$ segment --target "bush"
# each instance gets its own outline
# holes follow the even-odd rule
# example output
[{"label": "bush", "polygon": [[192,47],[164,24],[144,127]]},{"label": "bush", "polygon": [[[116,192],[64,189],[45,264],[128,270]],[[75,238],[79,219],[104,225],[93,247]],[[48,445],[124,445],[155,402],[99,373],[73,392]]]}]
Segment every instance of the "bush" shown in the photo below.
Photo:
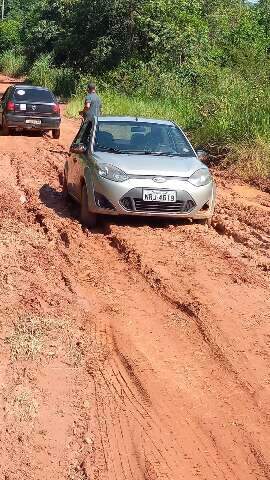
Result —
[{"label": "bush", "polygon": [[[270,122],[268,113],[270,109],[270,94],[264,83],[255,83],[253,78],[247,79],[229,69],[214,69],[210,72],[204,71],[202,76],[197,78],[193,85],[187,84],[183,78],[175,72],[161,72],[158,77],[158,70],[151,71],[151,65],[141,66],[140,71],[132,70],[130,65],[125,68],[121,67],[106,76],[106,82],[104,76],[96,82],[102,94],[105,112],[111,114],[126,114],[147,116],[148,115],[167,118],[178,122],[186,128],[193,131],[194,137],[198,143],[203,144],[215,143],[225,145],[229,143],[254,139],[259,136],[266,137],[270,135]],[[70,115],[74,112],[81,103],[86,92],[86,86],[91,76],[87,77],[81,77],[76,89],[76,93],[68,109]]]},{"label": "bush", "polygon": [[52,90],[55,94],[64,98],[69,98],[75,90],[76,86],[76,76],[72,69],[66,68],[56,68],[53,63],[52,55],[42,55],[39,59],[35,61],[29,73],[28,78],[32,84],[44,86]]},{"label": "bush", "polygon": [[[175,121],[186,129],[190,129],[190,124],[194,111],[192,113],[193,105],[189,104],[187,109],[187,103],[179,101],[175,102],[174,99],[150,98],[143,95],[131,96],[118,93],[111,88],[100,92],[103,104],[103,115],[121,115],[154,118],[165,118]],[[69,117],[78,117],[84,103],[84,95],[77,95],[72,97],[67,106],[66,113]]]},{"label": "bush", "polygon": [[270,144],[264,139],[259,137],[252,142],[248,141],[240,144],[234,144],[230,146],[230,150],[228,155],[223,163],[223,166],[239,175],[247,181],[252,181],[261,178],[270,179]]},{"label": "bush", "polygon": [[182,80],[178,77],[176,72],[168,72],[158,73],[158,66],[153,62],[147,65],[138,63],[123,64],[117,69],[99,78],[95,78],[90,74],[86,76],[81,76],[78,81],[75,94],[72,98],[68,105],[67,112],[68,116],[77,116],[83,104],[89,81],[96,83],[103,100],[104,107],[103,112],[111,115],[115,114],[124,115],[165,118],[177,121],[186,128],[193,128],[200,123],[200,115],[195,102],[194,102],[192,89]]},{"label": "bush", "polygon": [[177,96],[184,90],[187,91],[188,87],[186,82],[180,71],[172,70],[173,69],[168,70],[157,60],[152,60],[151,62],[145,63],[141,61],[136,61],[122,62],[118,68],[107,73],[105,77],[102,78],[102,82],[110,85],[122,93],[129,94],[142,94],[151,97],[161,97],[166,91],[166,96],[172,97]]},{"label": "bush", "polygon": [[57,71],[53,67],[51,55],[44,55],[37,59],[34,63],[32,67],[29,72],[28,77],[29,80],[32,84],[44,86],[52,90],[55,90]]},{"label": "bush", "polygon": [[199,142],[204,144],[211,143],[224,144],[255,139],[259,136],[265,137],[269,137],[270,133],[269,111],[270,107],[270,99],[269,90],[267,86],[263,84],[257,83],[252,79],[246,79],[230,71],[222,70],[214,84],[209,83],[209,88],[199,89],[196,93],[196,100],[201,116],[203,120],[201,126],[197,129],[196,134]]},{"label": "bush", "polygon": [[69,68],[62,68],[56,69],[55,67],[55,82],[54,91],[56,95],[60,96],[64,99],[66,99],[70,98],[72,94],[74,94],[76,87],[76,76],[73,70]]},{"label": "bush", "polygon": [[21,23],[19,20],[14,19],[10,18],[11,19],[4,19],[4,20],[0,22],[0,49],[4,51],[9,49],[12,48],[16,48],[20,45]]},{"label": "bush", "polygon": [[[252,180],[258,177],[266,177],[270,175],[269,150],[270,128],[269,112],[270,108],[270,93],[263,80],[255,82],[253,78],[246,78],[238,72],[233,72],[229,69],[215,69],[201,77],[197,77],[197,82],[189,86],[173,72],[166,77],[164,72],[159,78],[145,66],[145,72],[149,72],[149,82],[142,75],[127,69],[125,77],[123,70],[116,70],[106,77],[106,83],[104,77],[96,81],[99,88],[103,103],[103,113],[111,115],[127,115],[171,119],[188,131],[194,144],[211,147],[214,152],[220,148],[229,152],[225,165],[227,168],[234,169],[244,178]],[[70,116],[77,116],[83,105],[87,84],[91,76],[81,77],[76,89],[76,93],[69,102],[66,113]],[[136,87],[132,90],[133,81]]]},{"label": "bush", "polygon": [[1,72],[7,75],[16,77],[21,75],[25,73],[26,67],[26,59],[24,55],[15,52],[15,51],[11,50],[7,50],[0,55],[0,68]]}]

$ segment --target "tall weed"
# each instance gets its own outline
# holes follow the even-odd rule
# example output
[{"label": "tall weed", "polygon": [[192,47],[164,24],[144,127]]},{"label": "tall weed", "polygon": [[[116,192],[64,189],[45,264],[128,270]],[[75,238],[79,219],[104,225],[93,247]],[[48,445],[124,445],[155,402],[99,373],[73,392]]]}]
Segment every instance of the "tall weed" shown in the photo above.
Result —
[{"label": "tall weed", "polygon": [[54,66],[53,61],[51,55],[42,55],[39,59],[35,61],[29,73],[28,78],[31,83],[37,85],[45,86],[51,90],[57,95],[64,99],[68,99],[74,92],[76,87],[76,76],[73,70],[69,68],[58,68]]},{"label": "tall weed", "polygon": [[229,169],[248,181],[252,181],[261,178],[270,180],[270,144],[264,139],[259,137],[254,141],[249,141],[239,144],[233,144],[230,146],[229,153],[223,163],[223,167]]},{"label": "tall weed", "polygon": [[[254,78],[229,69],[218,69],[213,67],[212,71],[192,82],[187,83],[185,79],[177,77],[176,72],[169,73],[167,77],[164,73],[158,77],[155,69],[151,72],[142,66],[137,72],[131,69],[124,71],[122,67],[97,80],[103,102],[103,113],[107,115],[120,115],[137,116],[169,119],[176,122],[189,132],[194,144],[222,148],[226,147],[230,153],[227,160],[226,167],[235,169],[243,177],[249,180],[258,176],[265,177],[270,176],[269,152],[270,132],[270,92],[264,78],[260,76]],[[82,107],[87,84],[91,76],[81,78],[77,85],[76,93],[71,99],[67,107],[67,115],[72,116],[77,116]]]},{"label": "tall weed", "polygon": [[0,68],[1,72],[7,75],[15,77],[18,77],[24,74],[26,69],[26,60],[25,56],[19,53],[17,53],[13,50],[7,50],[0,54]]},{"label": "tall weed", "polygon": [[37,85],[44,86],[52,90],[56,89],[55,88],[57,72],[53,67],[52,55],[43,55],[35,61],[32,67],[29,72],[28,77],[29,81],[33,84]]},{"label": "tall weed", "polygon": [[[130,96],[113,91],[113,88],[100,92],[103,104],[103,109],[102,113],[105,115],[119,115],[144,117],[153,118],[166,118],[175,121],[186,128],[190,126],[190,123],[195,121],[196,113],[193,109],[193,104],[185,100],[176,102],[171,99],[167,99],[149,98],[143,95],[137,96]],[[66,111],[67,115],[71,117],[78,117],[79,112],[82,108],[84,101],[84,95],[72,97],[68,104]]]},{"label": "tall weed", "polygon": [[267,138],[270,138],[270,120],[269,116],[270,106],[270,94],[267,86],[258,84],[244,78],[228,73],[217,80],[216,84],[209,85],[209,89],[199,89],[196,96],[198,106],[202,119],[201,126],[196,130],[196,135],[200,143],[210,143],[225,144],[234,142],[238,143],[241,141],[245,142],[255,139],[259,136]]}]

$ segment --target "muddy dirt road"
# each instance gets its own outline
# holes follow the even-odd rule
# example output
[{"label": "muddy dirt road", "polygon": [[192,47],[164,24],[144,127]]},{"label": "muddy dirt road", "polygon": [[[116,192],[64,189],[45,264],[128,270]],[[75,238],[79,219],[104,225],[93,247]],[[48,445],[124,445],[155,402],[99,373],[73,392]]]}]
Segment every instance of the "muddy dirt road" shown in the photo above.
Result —
[{"label": "muddy dirt road", "polygon": [[[62,170],[68,146],[77,128],[77,122],[64,119],[61,140],[56,141],[47,136],[0,136],[0,397],[0,478],[8,480],[222,480],[255,480],[270,479],[270,326],[269,269],[270,195],[242,185],[230,184],[216,171],[219,188],[219,199],[214,228],[207,230],[204,226],[156,221],[136,221],[105,219],[94,233],[83,230],[78,222],[76,206],[65,203],[61,191]],[[1,77],[0,92],[5,91],[7,79]]]}]

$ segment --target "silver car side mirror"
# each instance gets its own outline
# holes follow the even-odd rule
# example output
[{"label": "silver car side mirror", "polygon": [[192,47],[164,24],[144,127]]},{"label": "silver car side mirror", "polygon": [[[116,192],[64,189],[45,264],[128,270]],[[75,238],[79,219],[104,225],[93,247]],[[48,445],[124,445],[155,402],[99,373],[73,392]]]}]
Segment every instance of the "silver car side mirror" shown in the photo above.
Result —
[{"label": "silver car side mirror", "polygon": [[86,152],[87,151],[87,147],[83,144],[72,144],[70,148],[70,153],[81,154]]},{"label": "silver car side mirror", "polygon": [[206,160],[208,155],[207,152],[201,149],[196,149],[196,152],[197,156],[200,161],[204,161]]}]

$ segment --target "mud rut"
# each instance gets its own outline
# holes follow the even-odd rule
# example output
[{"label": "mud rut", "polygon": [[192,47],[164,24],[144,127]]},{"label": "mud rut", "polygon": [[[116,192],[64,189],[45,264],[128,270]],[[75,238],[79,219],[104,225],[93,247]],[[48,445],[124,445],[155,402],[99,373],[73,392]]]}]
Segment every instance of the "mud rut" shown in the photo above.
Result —
[{"label": "mud rut", "polygon": [[[0,275],[1,313],[0,476],[10,480],[24,479],[115,480],[270,479],[269,446],[270,437],[269,420],[269,341],[269,197],[257,191],[256,201],[235,193],[234,186],[223,186],[220,177],[220,201],[215,221],[215,229],[207,230],[203,226],[152,221],[135,221],[106,219],[94,233],[82,229],[78,221],[76,208],[72,203],[66,204],[61,193],[62,168],[66,153],[65,147],[48,138],[15,136],[1,139],[0,207],[1,217],[0,240],[1,271]],[[29,317],[55,320],[47,322],[41,350],[35,356],[13,355],[10,341],[17,323]],[[75,129],[76,125],[66,120],[64,129]],[[29,403],[22,402],[22,392],[28,392]]]}]

